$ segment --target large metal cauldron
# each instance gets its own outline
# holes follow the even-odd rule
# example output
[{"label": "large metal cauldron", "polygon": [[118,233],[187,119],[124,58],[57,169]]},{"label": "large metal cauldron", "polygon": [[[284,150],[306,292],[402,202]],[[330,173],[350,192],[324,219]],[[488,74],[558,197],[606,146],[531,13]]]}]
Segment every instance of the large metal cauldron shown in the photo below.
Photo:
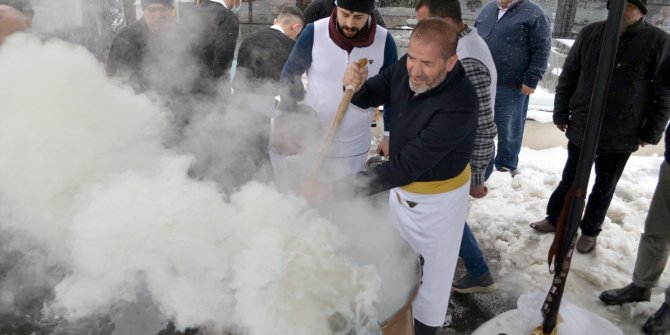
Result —
[{"label": "large metal cauldron", "polygon": [[394,313],[386,318],[381,324],[383,335],[414,335],[412,304],[416,297],[417,296],[421,281],[421,268],[419,260],[417,260],[414,285],[406,292],[407,296],[406,302]]}]

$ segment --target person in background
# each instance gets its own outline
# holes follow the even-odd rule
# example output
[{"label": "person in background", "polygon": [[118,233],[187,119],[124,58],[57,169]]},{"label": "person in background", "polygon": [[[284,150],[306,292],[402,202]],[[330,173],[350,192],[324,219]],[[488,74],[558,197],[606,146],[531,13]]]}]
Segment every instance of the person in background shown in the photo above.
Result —
[{"label": "person in background", "polygon": [[[279,91],[278,86],[281,72],[295,44],[295,40],[304,27],[304,18],[302,13],[296,6],[283,6],[280,11],[272,26],[256,32],[248,36],[240,45],[238,52],[236,74],[234,81],[234,88],[245,93],[253,93],[272,96],[272,102]],[[272,104],[265,113],[269,112],[275,108]],[[261,88],[261,92],[256,91]]]},{"label": "person in background", "polygon": [[171,13],[174,5],[173,0],[141,0],[141,6],[144,13],[140,19],[122,29],[112,42],[106,66],[107,73],[111,76],[125,78],[139,92],[155,89],[156,83],[151,80],[147,66],[152,63],[155,55],[160,52],[152,50],[157,41],[167,30],[172,20]]},{"label": "person in background", "polygon": [[[338,0],[338,6],[329,18],[325,18],[308,25],[300,35],[284,67],[280,78],[281,94],[279,110],[290,113],[304,97],[304,103],[316,111],[324,129],[329,129],[344,94],[341,79],[349,62],[355,62],[365,57],[368,61],[369,76],[374,75],[388,68],[397,61],[397,50],[392,35],[385,29],[377,25],[375,16],[371,14],[374,8],[374,0]],[[364,169],[371,141],[371,121],[376,109],[372,108],[363,109],[350,104],[340,126],[324,166],[328,168],[321,176],[329,178],[354,174]],[[301,78],[307,72],[308,81],[306,93]],[[387,110],[393,106],[385,106]]]},{"label": "person in background", "polygon": [[[638,248],[638,252],[631,283],[623,288],[609,290],[602,292],[599,299],[608,305],[620,305],[626,303],[650,300],[652,288],[658,285],[659,280],[665,269],[670,251],[670,124],[665,129],[665,160],[661,163],[658,182],[651,202],[645,224],[644,231],[641,236]],[[665,300],[660,307],[644,324],[642,329],[645,334],[670,334],[670,285],[665,289]],[[658,73],[660,85],[666,88],[670,88],[670,58],[666,58],[662,64]]]},{"label": "person in background", "polygon": [[[619,179],[631,154],[641,146],[659,143],[670,115],[670,93],[668,89],[656,85],[656,72],[662,60],[669,54],[670,40],[668,34],[645,21],[643,15],[647,13],[646,0],[629,0],[625,8],[616,61],[611,80],[595,158],[595,181],[588,199],[580,227],[582,233],[577,242],[576,249],[582,253],[590,253],[596,246],[596,242]],[[601,42],[605,26],[605,21],[590,24],[580,31],[565,61],[556,89],[553,120],[556,125],[568,138],[568,155],[559,184],[549,199],[545,219],[532,223],[531,227],[541,233],[554,232],[557,221],[565,202],[565,198],[573,184],[580,156],[580,150],[589,112],[592,90],[595,82]]]},{"label": "person in background", "polygon": [[[495,98],[497,72],[490,52],[486,44],[476,31],[463,23],[460,4],[458,0],[418,0],[415,7],[417,20],[420,21],[428,17],[438,17],[443,19],[453,27],[458,34],[458,43],[456,53],[467,77],[475,88],[479,104],[478,122],[470,164],[472,171],[470,194],[473,198],[481,198],[487,195],[488,191],[484,183],[488,176],[486,172],[494,150],[494,138],[496,134],[492,105]],[[497,286],[491,275],[487,264],[467,222],[464,227],[459,255],[465,264],[467,274],[462,278],[453,282],[452,288],[456,293],[487,293],[496,290]],[[388,150],[388,139],[384,141],[379,149],[383,152]],[[385,122],[389,116],[385,114]]]},{"label": "person in background", "polygon": [[35,13],[30,0],[0,0],[0,5],[6,5],[14,8],[23,14],[25,18],[27,27],[29,29],[31,28],[33,19]]},{"label": "person in background", "polygon": [[0,46],[3,44],[6,38],[15,33],[25,31],[28,29],[26,18],[21,12],[12,7],[5,5],[0,5]]},{"label": "person in background", "polygon": [[494,119],[498,133],[498,147],[494,162],[490,169],[494,167],[499,171],[510,172],[513,176],[517,174],[518,164],[529,100],[529,96],[533,94],[547,67],[551,46],[551,23],[549,18],[540,7],[530,0],[498,0],[490,3],[483,8],[475,22],[478,33],[486,42],[491,52],[498,74],[494,110]]},{"label": "person in background", "polygon": [[302,13],[296,6],[285,6],[280,9],[279,13],[272,26],[256,32],[247,37],[240,45],[238,52],[236,73],[233,82],[233,89],[240,107],[253,111],[258,118],[258,123],[267,129],[260,136],[258,142],[263,144],[254,147],[253,151],[257,151],[254,161],[259,169],[267,167],[267,176],[271,176],[269,160],[269,142],[271,130],[271,118],[276,117],[276,97],[279,92],[279,80],[283,67],[295,44],[295,40],[304,27],[304,18]]},{"label": "person in background", "polygon": [[201,0],[191,15],[184,16],[184,27],[199,35],[194,38],[192,53],[197,60],[199,71],[198,80],[194,89],[195,94],[207,96],[215,96],[219,94],[228,95],[231,68],[233,61],[239,33],[239,22],[237,15],[241,7],[242,0]]},{"label": "person in background", "polygon": [[[310,2],[304,10],[305,20],[306,24],[312,23],[320,19],[325,18],[330,16],[337,5],[336,0],[315,0]],[[373,10],[375,17],[376,15],[377,24],[386,29],[386,26],[382,16],[376,8]]]},{"label": "person in background", "polygon": [[[439,18],[428,18],[419,22],[410,36],[407,54],[390,68],[367,80],[367,68],[360,68],[355,64],[350,64],[344,76],[343,85],[357,88],[351,103],[361,108],[382,105],[390,102],[394,109],[391,117],[390,160],[360,174],[356,181],[360,191],[369,194],[390,190],[389,199],[390,209],[399,233],[423,259],[422,283],[412,307],[415,335],[433,335],[443,323],[446,315],[459,247],[467,212],[470,183],[470,160],[478,118],[477,95],[456,55],[457,34],[450,24]],[[300,190],[306,195],[317,188],[307,186]]]}]

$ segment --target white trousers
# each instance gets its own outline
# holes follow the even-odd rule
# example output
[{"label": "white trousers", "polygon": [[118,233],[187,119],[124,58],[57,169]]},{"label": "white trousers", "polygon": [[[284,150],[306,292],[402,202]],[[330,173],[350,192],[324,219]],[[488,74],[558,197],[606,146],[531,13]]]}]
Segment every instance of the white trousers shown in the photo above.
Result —
[{"label": "white trousers", "polygon": [[389,201],[391,212],[398,230],[401,235],[424,260],[422,282],[418,295],[413,304],[413,310],[414,318],[429,326],[436,327],[441,326],[445,319],[464,226],[467,214],[470,183],[466,184],[452,191],[444,193],[431,195],[411,193],[399,188],[391,189]]}]

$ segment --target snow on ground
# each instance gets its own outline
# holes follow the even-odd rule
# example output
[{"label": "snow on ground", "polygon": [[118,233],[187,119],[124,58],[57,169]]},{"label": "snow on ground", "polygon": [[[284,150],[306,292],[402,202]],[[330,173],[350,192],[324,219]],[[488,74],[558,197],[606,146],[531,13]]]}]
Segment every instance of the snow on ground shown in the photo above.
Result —
[{"label": "snow on ground", "polygon": [[[560,147],[539,150],[523,148],[520,157],[520,174],[513,178],[507,173],[494,173],[488,181],[489,193],[487,197],[472,202],[468,221],[481,247],[485,249],[493,249],[500,253],[501,270],[496,277],[502,290],[514,297],[531,290],[547,291],[553,276],[548,273],[547,252],[553,238],[553,234],[540,235],[530,228],[528,224],[544,217],[548,198],[559,182],[567,151]],[[632,156],[629,161],[618,185],[594,253],[585,255],[575,252],[564,297],[584,309],[597,313],[620,327],[624,334],[637,334],[642,324],[663,302],[663,290],[670,280],[667,275],[663,276],[659,288],[654,290],[651,302],[629,304],[622,307],[607,307],[599,301],[598,296],[605,289],[622,287],[630,282],[640,235],[655,186],[662,157],[654,156]],[[592,173],[589,189],[595,179]]]}]

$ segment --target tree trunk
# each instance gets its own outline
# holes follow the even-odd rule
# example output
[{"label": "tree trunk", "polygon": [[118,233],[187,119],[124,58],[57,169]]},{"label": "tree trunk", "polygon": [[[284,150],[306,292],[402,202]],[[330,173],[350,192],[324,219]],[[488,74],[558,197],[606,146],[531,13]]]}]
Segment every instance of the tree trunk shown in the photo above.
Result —
[{"label": "tree trunk", "polygon": [[575,35],[572,31],[576,15],[577,4],[577,0],[558,0],[557,8],[554,26],[553,35],[554,38],[571,38]]}]

